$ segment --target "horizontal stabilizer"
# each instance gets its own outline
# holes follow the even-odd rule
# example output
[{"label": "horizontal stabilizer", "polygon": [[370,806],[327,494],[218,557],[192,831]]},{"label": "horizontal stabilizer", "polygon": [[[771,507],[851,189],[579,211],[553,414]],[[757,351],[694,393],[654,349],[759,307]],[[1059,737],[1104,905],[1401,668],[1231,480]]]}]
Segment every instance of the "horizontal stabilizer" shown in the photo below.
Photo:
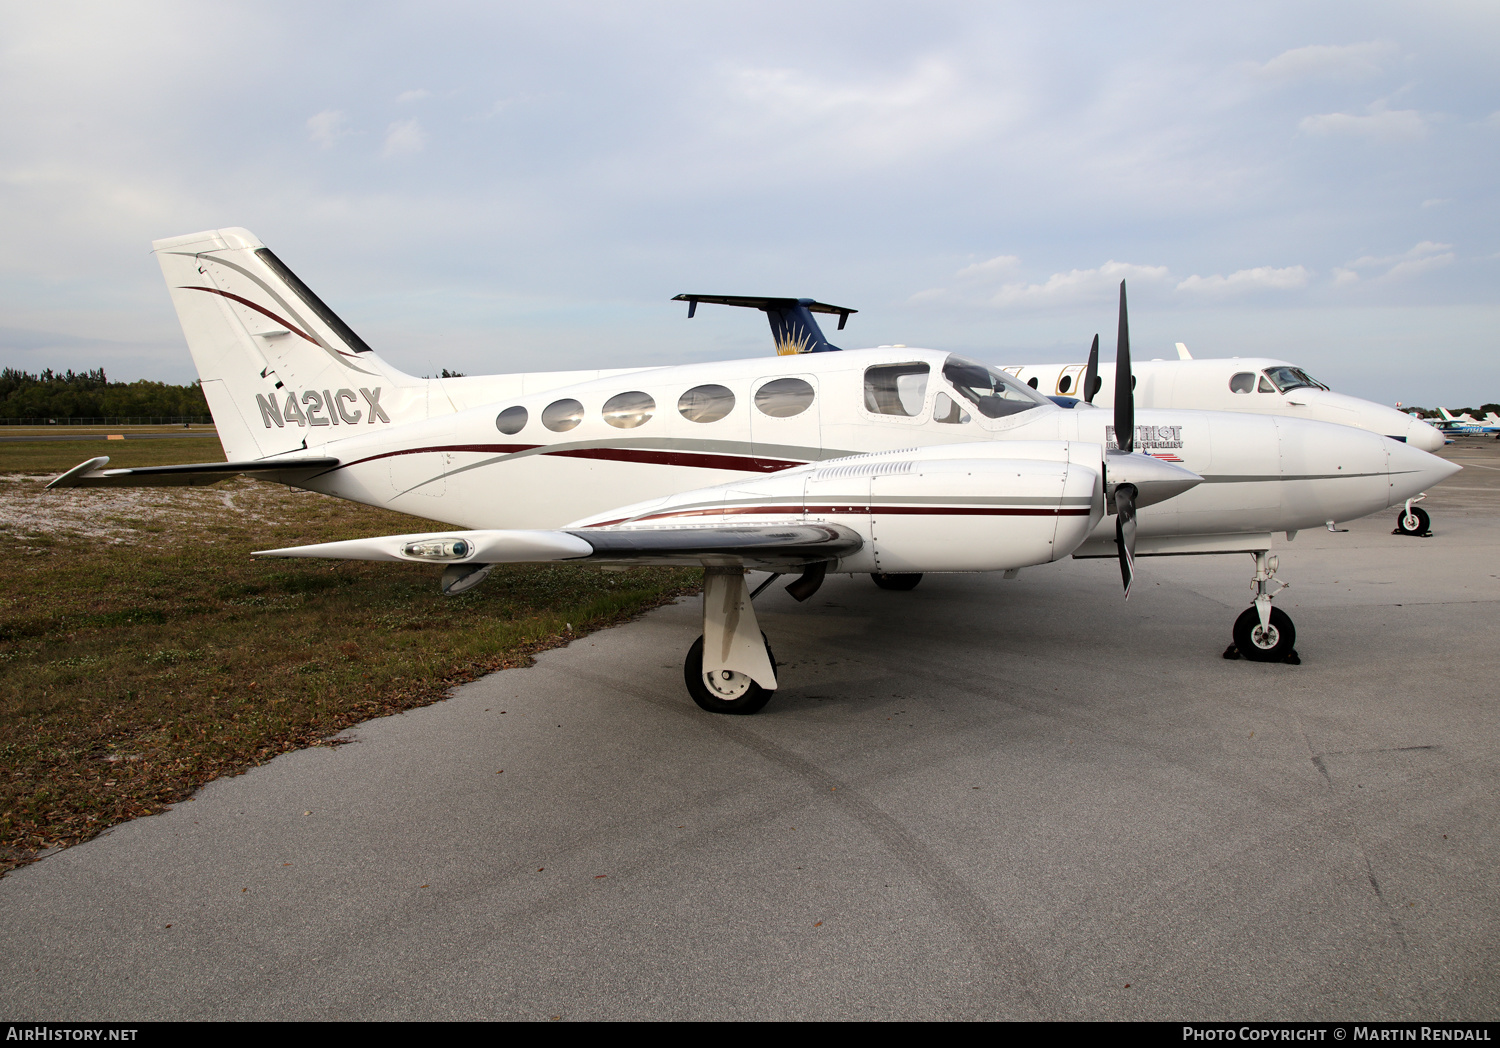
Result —
[{"label": "horizontal stabilizer", "polygon": [[857,533],[838,524],[800,524],[727,526],[723,525],[554,530],[479,530],[396,535],[255,552],[259,556],[422,562],[445,566],[564,561],[640,565],[739,565],[770,570],[785,570],[834,560],[857,551],[864,543]]},{"label": "horizontal stabilizer", "polygon": [[339,465],[339,459],[331,457],[293,457],[235,462],[199,463],[127,468],[104,469],[110,460],[108,456],[100,456],[81,463],[50,482],[47,488],[90,487],[198,486],[208,485],[242,474],[282,474],[329,469]]}]

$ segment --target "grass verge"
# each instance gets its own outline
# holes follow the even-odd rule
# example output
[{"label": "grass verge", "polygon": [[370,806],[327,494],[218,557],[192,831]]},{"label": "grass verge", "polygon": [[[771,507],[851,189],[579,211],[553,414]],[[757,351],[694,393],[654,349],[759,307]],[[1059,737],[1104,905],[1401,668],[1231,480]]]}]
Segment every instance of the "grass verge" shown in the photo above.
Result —
[{"label": "grass verge", "polygon": [[[410,517],[243,479],[200,489],[79,489],[43,493],[44,478],[0,475],[0,535],[12,553],[0,565],[0,872],[27,862],[46,850],[80,842],[121,821],[162,810],[216,777],[243,771],[289,750],[319,743],[359,721],[432,703],[454,686],[495,670],[528,664],[532,654],[618,622],[698,588],[698,571],[643,569],[612,573],[570,566],[503,566],[472,592],[452,599],[439,596],[436,569],[404,564],[252,560],[253,550],[442,526]],[[156,459],[163,451],[143,442],[135,446]]]}]

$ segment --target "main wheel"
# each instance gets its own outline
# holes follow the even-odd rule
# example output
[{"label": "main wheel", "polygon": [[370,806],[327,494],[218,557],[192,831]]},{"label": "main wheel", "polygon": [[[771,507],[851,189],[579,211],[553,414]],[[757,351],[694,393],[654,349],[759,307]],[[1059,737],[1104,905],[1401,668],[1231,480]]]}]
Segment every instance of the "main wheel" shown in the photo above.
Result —
[{"label": "main wheel", "polygon": [[1430,518],[1426,511],[1419,507],[1413,506],[1409,513],[1403,511],[1398,513],[1396,531],[1403,535],[1420,536],[1424,535],[1428,532],[1430,525]]},{"label": "main wheel", "polygon": [[893,591],[909,591],[913,589],[919,584],[923,577],[923,573],[887,573],[878,572],[870,574],[872,581],[880,588]]},{"label": "main wheel", "polygon": [[[689,649],[684,664],[684,677],[687,689],[697,705],[707,712],[727,714],[753,714],[761,710],[775,693],[758,685],[747,674],[725,670],[710,674],[703,671],[704,638],[700,636]],[[762,633],[767,655],[774,673],[777,667],[776,660],[768,642]]]},{"label": "main wheel", "polygon": [[1253,604],[1239,616],[1233,627],[1233,639],[1240,654],[1252,661],[1274,662],[1284,661],[1293,653],[1295,641],[1295,629],[1289,616],[1278,608],[1273,607],[1270,613],[1268,626],[1262,627],[1257,610]]}]

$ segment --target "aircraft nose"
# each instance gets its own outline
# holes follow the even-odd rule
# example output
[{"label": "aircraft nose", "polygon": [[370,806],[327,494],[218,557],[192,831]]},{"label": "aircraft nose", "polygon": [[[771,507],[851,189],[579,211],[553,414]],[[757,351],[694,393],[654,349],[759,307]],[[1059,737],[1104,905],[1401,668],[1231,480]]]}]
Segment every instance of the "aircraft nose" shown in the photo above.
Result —
[{"label": "aircraft nose", "polygon": [[1412,418],[1407,429],[1407,444],[1425,452],[1433,452],[1443,447],[1445,443],[1445,437],[1435,427],[1419,419]]},{"label": "aircraft nose", "polygon": [[1424,491],[1459,471],[1460,466],[1407,443],[1386,439],[1388,456],[1392,503],[1401,502]]}]

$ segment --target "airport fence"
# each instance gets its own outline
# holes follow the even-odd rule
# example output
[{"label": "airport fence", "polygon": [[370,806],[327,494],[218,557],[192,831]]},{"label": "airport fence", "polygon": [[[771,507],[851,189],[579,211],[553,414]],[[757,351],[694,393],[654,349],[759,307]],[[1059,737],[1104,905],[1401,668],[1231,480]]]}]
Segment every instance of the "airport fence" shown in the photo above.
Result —
[{"label": "airport fence", "polygon": [[0,425],[25,426],[113,426],[136,425],[180,425],[184,426],[213,424],[210,415],[196,416],[109,417],[39,418],[0,418]]}]

